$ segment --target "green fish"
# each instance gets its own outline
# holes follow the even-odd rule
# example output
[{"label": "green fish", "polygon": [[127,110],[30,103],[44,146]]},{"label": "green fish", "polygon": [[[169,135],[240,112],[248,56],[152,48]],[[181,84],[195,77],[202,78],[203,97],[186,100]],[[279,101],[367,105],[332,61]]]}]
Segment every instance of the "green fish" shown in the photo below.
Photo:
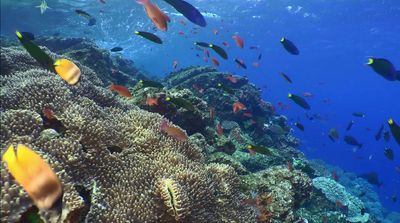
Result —
[{"label": "green fish", "polygon": [[55,72],[54,65],[54,60],[40,48],[35,44],[29,40],[24,37],[19,31],[16,31],[16,36],[23,46],[28,52],[39,64],[48,69],[54,72]]},{"label": "green fish", "polygon": [[205,42],[195,42],[194,45],[203,47],[210,48],[210,44]]},{"label": "green fish", "polygon": [[389,60],[382,58],[369,58],[368,61],[367,65],[369,66],[377,73],[387,80],[391,81],[400,80],[400,71],[397,71],[393,65]]},{"label": "green fish", "polygon": [[148,32],[140,31],[135,31],[134,34],[142,37],[153,42],[158,44],[162,44],[162,40],[157,36],[154,34]]},{"label": "green fish", "polygon": [[195,111],[195,107],[188,101],[182,98],[167,97],[166,100],[167,101],[168,101],[179,107],[184,108],[187,110],[191,111]]},{"label": "green fish", "polygon": [[262,146],[249,145],[248,144],[246,148],[250,151],[249,152],[254,154],[255,152],[258,153],[269,156],[273,154],[272,153],[270,149]]},{"label": "green fish", "polygon": [[387,148],[387,146],[384,150],[384,154],[386,157],[388,159],[392,161],[393,161],[394,157],[394,153],[392,149],[391,148]]},{"label": "green fish", "polygon": [[352,115],[356,117],[359,117],[364,118],[365,116],[365,114],[361,112],[353,112]]},{"label": "green fish", "polygon": [[339,135],[336,129],[337,128],[331,128],[329,131],[328,136],[331,140],[331,141],[336,142],[334,141],[339,139]]},{"label": "green fish", "polygon": [[299,129],[302,131],[306,130],[305,129],[304,126],[300,123],[299,122],[295,122],[294,125]]},{"label": "green fish", "polygon": [[233,89],[230,88],[223,85],[224,84],[218,83],[216,87],[216,88],[224,90],[226,93],[230,94],[234,94],[234,93]]},{"label": "green fish", "polygon": [[396,123],[393,119],[389,119],[388,122],[391,132],[397,143],[400,145],[400,128],[398,124],[396,124]]},{"label": "green fish", "polygon": [[310,110],[311,108],[309,104],[307,103],[305,99],[299,96],[289,93],[288,96],[288,98],[292,99],[296,104],[303,108],[307,110]]},{"label": "green fish", "polygon": [[47,9],[51,9],[52,8],[48,7],[47,2],[44,0],[42,0],[40,5],[38,6],[36,6],[36,8],[40,8],[41,15],[42,14],[44,14]]},{"label": "green fish", "polygon": [[155,81],[147,80],[141,80],[137,83],[142,85],[142,87],[149,87],[160,88],[164,88],[164,86],[160,83]]},{"label": "green fish", "polygon": [[224,59],[226,59],[224,60],[228,59],[228,56],[225,50],[222,48],[214,44],[209,44],[209,48],[213,49],[216,53]]}]

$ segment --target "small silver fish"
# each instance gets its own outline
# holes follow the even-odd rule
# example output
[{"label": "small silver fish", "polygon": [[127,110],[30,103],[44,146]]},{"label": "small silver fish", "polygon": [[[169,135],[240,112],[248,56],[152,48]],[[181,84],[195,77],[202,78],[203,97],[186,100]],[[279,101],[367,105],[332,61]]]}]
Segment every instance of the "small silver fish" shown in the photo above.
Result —
[{"label": "small silver fish", "polygon": [[38,6],[36,6],[36,8],[40,8],[41,14],[44,14],[47,9],[51,9],[52,8],[48,7],[46,0],[42,0],[40,5]]}]

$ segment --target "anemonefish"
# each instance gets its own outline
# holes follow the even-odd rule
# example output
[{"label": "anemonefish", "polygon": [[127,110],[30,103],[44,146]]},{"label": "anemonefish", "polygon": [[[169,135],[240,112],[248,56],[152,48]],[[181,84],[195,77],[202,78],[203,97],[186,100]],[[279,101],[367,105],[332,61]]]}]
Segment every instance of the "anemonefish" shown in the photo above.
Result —
[{"label": "anemonefish", "polygon": [[2,159],[7,165],[9,172],[14,178],[24,189],[39,209],[50,209],[61,196],[62,194],[62,187],[59,179],[49,165],[34,151],[25,145],[19,144],[18,145],[15,151],[12,144],[3,155]]}]

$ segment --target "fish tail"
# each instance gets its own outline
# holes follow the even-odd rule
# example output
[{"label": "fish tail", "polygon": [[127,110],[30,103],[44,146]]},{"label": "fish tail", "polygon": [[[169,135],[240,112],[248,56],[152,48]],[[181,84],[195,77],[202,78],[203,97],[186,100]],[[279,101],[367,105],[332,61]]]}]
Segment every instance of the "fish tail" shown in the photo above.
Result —
[{"label": "fish tail", "polygon": [[145,5],[149,3],[149,0],[136,0],[137,3],[143,5]]}]

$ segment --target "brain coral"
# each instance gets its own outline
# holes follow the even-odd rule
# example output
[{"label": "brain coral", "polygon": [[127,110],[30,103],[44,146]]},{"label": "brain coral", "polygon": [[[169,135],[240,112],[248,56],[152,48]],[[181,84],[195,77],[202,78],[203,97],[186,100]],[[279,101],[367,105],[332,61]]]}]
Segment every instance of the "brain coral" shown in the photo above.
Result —
[{"label": "brain coral", "polygon": [[351,222],[367,222],[369,218],[369,213],[362,213],[362,209],[364,209],[364,205],[362,201],[356,197],[347,192],[344,186],[341,185],[335,181],[329,178],[323,177],[318,177],[313,179],[313,184],[315,188],[320,189],[327,199],[334,203],[339,201],[348,208],[347,220]]},{"label": "brain coral", "polygon": [[[164,118],[160,115],[143,111],[132,105],[126,100],[117,98],[110,93],[92,70],[75,61],[82,70],[81,81],[75,86],[68,86],[56,75],[40,68],[21,48],[2,48],[2,64],[7,68],[2,71],[0,99],[2,101],[0,118],[1,130],[0,144],[2,155],[9,144],[22,143],[30,147],[42,156],[56,172],[63,185],[62,209],[58,211],[40,211],[40,216],[51,222],[222,222],[255,222],[255,214],[252,210],[240,204],[241,195],[238,189],[239,180],[233,168],[222,164],[206,164],[200,147],[191,141],[181,142],[162,133],[158,127]],[[1,222],[14,222],[19,220],[21,215],[33,205],[29,198],[22,188],[15,183],[2,162],[1,175]],[[53,109],[57,122],[48,120],[41,111],[45,108]],[[25,67],[21,60],[30,62]]]}]

